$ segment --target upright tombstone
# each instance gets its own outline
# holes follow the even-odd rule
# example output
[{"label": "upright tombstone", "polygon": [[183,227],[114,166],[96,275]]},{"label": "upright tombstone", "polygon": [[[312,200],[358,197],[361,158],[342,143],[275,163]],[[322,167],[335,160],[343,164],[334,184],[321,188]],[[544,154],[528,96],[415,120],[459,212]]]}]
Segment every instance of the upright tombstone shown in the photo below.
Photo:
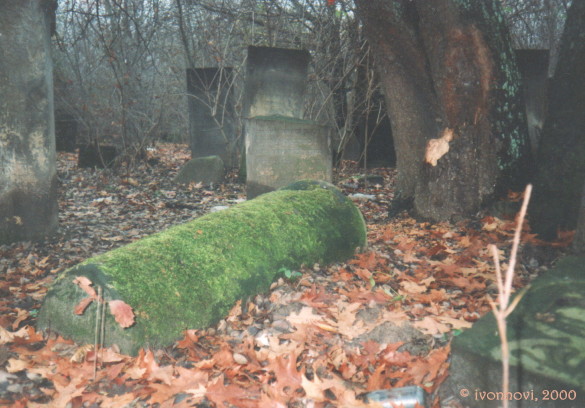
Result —
[{"label": "upright tombstone", "polygon": [[52,65],[50,54],[50,18],[42,0],[0,0],[0,244],[24,240],[38,240],[54,232],[57,226],[58,213],[53,104]]},{"label": "upright tombstone", "polygon": [[248,120],[246,128],[246,143],[247,195],[248,199],[279,188],[299,180],[320,180],[331,182],[332,178],[332,152],[330,144],[330,128],[305,120],[275,115],[256,117]]},{"label": "upright tombstone", "polygon": [[529,135],[533,154],[535,155],[540,137],[540,133],[545,120],[548,89],[549,49],[519,49],[515,51],[516,53],[516,58],[522,78]]},{"label": "upright tombstone", "polygon": [[304,50],[249,46],[248,51],[243,107],[243,117],[248,118],[258,116],[265,116],[278,115],[298,118],[302,118],[303,114],[304,96],[307,84],[308,66],[310,59],[309,51]]},{"label": "upright tombstone", "polygon": [[328,128],[309,121],[302,120],[310,54],[304,50],[249,46],[243,102],[243,117],[248,119],[245,124],[245,168],[248,199],[298,180],[309,179],[331,180],[331,152]]},{"label": "upright tombstone", "polygon": [[56,111],[55,114],[55,128],[56,150],[60,152],[75,152],[77,142],[78,124],[76,118],[69,113]]},{"label": "upright tombstone", "polygon": [[[394,167],[396,164],[396,157],[392,133],[390,120],[387,114],[383,114],[375,108],[370,111],[360,113],[358,117],[354,132],[357,140],[360,146],[360,166],[365,164],[367,168],[381,167]],[[385,109],[385,103],[382,95],[376,92],[373,97],[375,103],[379,103],[381,109]]]},{"label": "upright tombstone", "polygon": [[199,68],[195,69],[187,69],[187,81],[189,116],[189,124],[190,136],[189,143],[193,158],[212,156],[220,156],[227,166],[232,166],[235,152],[235,139],[234,106],[232,87],[233,75],[232,68]]}]

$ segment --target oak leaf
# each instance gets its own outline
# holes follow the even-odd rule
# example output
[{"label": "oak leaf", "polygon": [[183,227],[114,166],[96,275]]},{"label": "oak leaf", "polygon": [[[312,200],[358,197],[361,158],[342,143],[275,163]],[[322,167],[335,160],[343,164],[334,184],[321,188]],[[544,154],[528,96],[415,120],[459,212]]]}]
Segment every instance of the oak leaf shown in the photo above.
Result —
[{"label": "oak leaf", "polygon": [[94,301],[94,298],[90,297],[85,297],[87,298],[84,298],[76,305],[74,309],[74,313],[78,315],[82,315],[85,311],[88,306]]},{"label": "oak leaf", "polygon": [[444,324],[437,321],[433,317],[426,316],[420,321],[415,321],[413,324],[414,327],[422,331],[423,333],[431,335],[446,333],[451,331],[451,328]]},{"label": "oak leaf", "polygon": [[110,311],[115,318],[116,321],[121,327],[126,328],[132,326],[135,322],[135,317],[131,306],[120,300],[109,300],[109,305]]},{"label": "oak leaf", "polygon": [[87,293],[90,297],[97,297],[97,294],[95,290],[92,286],[93,283],[87,277],[83,276],[78,276],[73,280],[73,284],[74,283]]}]

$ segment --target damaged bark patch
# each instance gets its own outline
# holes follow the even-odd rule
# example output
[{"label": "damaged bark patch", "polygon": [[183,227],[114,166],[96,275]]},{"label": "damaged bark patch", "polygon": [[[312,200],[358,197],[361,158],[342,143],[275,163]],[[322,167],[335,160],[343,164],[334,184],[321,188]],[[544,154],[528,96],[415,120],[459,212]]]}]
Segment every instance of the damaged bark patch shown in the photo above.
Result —
[{"label": "damaged bark patch", "polygon": [[447,35],[447,48],[445,54],[445,76],[440,94],[442,95],[444,110],[448,124],[476,124],[489,113],[489,100],[493,77],[493,67],[491,53],[480,31],[473,25],[452,29]]}]

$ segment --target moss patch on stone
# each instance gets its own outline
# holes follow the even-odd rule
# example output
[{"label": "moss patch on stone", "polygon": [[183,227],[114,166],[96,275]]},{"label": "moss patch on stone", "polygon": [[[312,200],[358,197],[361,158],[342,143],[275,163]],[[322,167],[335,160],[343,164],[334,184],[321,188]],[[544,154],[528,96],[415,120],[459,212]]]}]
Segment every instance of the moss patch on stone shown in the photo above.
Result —
[{"label": "moss patch on stone", "polygon": [[134,354],[142,346],[158,347],[169,344],[181,336],[182,330],[208,327],[224,317],[237,300],[267,290],[280,268],[298,268],[301,264],[324,263],[346,259],[366,243],[366,229],[361,213],[340,191],[330,185],[325,188],[309,183],[314,188],[284,189],[270,193],[220,212],[211,214],[175,227],[90,259],[62,274],[47,295],[39,316],[38,327],[44,329],[50,328],[81,343],[93,343],[95,322],[95,301],[81,317],[73,314],[74,307],[86,294],[71,282],[77,275],[87,276],[94,284],[103,286],[106,300],[121,299],[132,307],[136,315],[136,325],[127,329],[121,329],[106,312],[106,345],[118,344],[123,352]]},{"label": "moss patch on stone", "polygon": [[316,121],[287,116],[281,115],[267,115],[265,116],[256,116],[250,119],[270,121],[281,121],[299,124],[314,125],[318,124]]}]

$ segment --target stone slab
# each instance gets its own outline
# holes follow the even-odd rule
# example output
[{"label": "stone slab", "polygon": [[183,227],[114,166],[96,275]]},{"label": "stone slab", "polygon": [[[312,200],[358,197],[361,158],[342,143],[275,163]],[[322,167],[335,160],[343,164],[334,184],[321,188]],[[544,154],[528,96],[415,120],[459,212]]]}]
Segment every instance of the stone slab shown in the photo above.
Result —
[{"label": "stone slab", "polygon": [[247,192],[248,198],[252,198],[260,194],[277,189],[295,181],[307,179],[315,179],[331,182],[332,176],[332,153],[329,141],[330,128],[308,121],[280,116],[255,117],[246,122],[246,162]]},{"label": "stone slab", "polygon": [[[510,408],[528,407],[541,408],[580,408],[585,406],[585,257],[565,257],[547,274],[536,279],[521,300],[515,311],[510,315],[507,329],[511,360],[511,382],[510,387],[512,394]],[[452,358],[449,378],[442,387],[443,396],[456,395],[464,406],[485,408],[499,406],[497,399],[501,388],[501,348],[494,316],[490,313],[475,323],[473,327],[454,339],[452,343]],[[469,397],[461,397],[461,392],[469,392]]]},{"label": "stone slab", "polygon": [[235,143],[236,136],[235,131],[235,125],[233,91],[233,69],[228,67],[221,68],[208,68],[186,69],[187,81],[189,116],[189,143],[193,158],[215,155],[220,156],[226,165],[232,167],[236,150]]},{"label": "stone slab", "polygon": [[192,159],[183,166],[173,181],[178,184],[199,183],[221,183],[224,179],[225,175],[224,162],[219,156],[209,156],[205,157],[200,157]]},{"label": "stone slab", "polygon": [[309,51],[305,50],[249,46],[248,51],[242,117],[247,118],[259,116],[281,115],[299,118],[303,117],[304,97],[307,84],[308,66],[310,59]]}]

